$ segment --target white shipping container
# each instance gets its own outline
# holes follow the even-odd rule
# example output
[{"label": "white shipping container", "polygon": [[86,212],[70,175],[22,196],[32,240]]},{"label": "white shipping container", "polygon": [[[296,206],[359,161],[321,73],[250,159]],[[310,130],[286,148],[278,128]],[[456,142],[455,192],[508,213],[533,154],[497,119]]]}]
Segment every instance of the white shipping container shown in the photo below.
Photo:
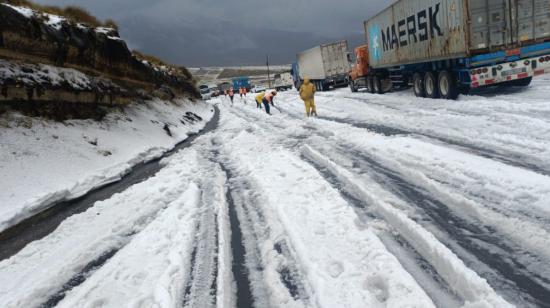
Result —
[{"label": "white shipping container", "polygon": [[315,80],[323,80],[335,77],[344,74],[348,74],[350,70],[350,64],[348,58],[348,45],[346,40],[337,42],[321,45],[302,52],[297,55],[300,77],[301,79],[308,78]]}]

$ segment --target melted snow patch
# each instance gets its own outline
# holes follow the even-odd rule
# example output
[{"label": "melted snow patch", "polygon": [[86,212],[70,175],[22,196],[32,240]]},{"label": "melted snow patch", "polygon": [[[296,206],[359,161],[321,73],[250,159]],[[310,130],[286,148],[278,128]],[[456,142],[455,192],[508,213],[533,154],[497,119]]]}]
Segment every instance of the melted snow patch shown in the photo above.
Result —
[{"label": "melted snow patch", "polygon": [[47,14],[41,14],[46,17],[47,17],[47,21],[44,23],[58,30],[61,30],[62,26],[63,23],[66,22],[66,19],[62,17],[57,15]]}]

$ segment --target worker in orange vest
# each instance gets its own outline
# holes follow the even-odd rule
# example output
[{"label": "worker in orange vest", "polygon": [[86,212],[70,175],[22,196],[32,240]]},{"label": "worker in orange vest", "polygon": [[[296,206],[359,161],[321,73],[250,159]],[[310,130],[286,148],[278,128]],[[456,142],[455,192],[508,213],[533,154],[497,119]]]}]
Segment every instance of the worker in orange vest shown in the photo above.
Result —
[{"label": "worker in orange vest", "polygon": [[277,95],[277,91],[275,90],[268,90],[264,96],[263,101],[262,101],[265,108],[267,114],[271,115],[270,110],[270,105],[273,106],[275,106],[274,105],[273,101],[275,96]]}]

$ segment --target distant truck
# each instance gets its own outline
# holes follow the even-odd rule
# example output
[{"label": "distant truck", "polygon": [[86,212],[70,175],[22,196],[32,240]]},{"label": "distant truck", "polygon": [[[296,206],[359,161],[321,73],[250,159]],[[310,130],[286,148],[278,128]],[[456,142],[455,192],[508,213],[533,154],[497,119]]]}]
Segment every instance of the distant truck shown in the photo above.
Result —
[{"label": "distant truck", "polygon": [[200,85],[199,88],[200,93],[203,100],[208,100],[212,98],[212,94],[211,93],[208,85]]},{"label": "distant truck", "polygon": [[401,0],[364,23],[364,28],[368,41],[368,45],[358,47],[355,51],[357,61],[348,78],[351,90],[356,91],[360,88],[367,88],[369,92],[383,94],[393,88],[412,85],[416,97],[456,99],[460,93],[467,93],[470,89],[501,84],[516,86],[528,86],[534,76],[550,73],[550,0],[493,0],[489,1],[469,0]]},{"label": "distant truck", "polygon": [[234,90],[236,91],[240,88],[242,87],[247,89],[249,92],[251,88],[250,81],[249,77],[238,77],[232,79],[232,85]]},{"label": "distant truck", "polygon": [[347,41],[339,41],[333,43],[323,44],[297,54],[297,62],[293,64],[292,74],[296,88],[300,87],[306,77],[312,81],[318,91],[324,91],[328,90],[332,87],[347,86],[347,79],[350,68],[350,61]]},{"label": "distant truck", "polygon": [[218,87],[220,91],[220,94],[224,94],[226,90],[228,92],[231,87],[232,86],[231,83],[227,82],[223,82],[219,84],[218,83]]},{"label": "distant truck", "polygon": [[274,77],[274,81],[275,89],[278,91],[282,91],[291,90],[293,87],[293,78],[292,74],[287,72],[288,73],[275,74]]}]

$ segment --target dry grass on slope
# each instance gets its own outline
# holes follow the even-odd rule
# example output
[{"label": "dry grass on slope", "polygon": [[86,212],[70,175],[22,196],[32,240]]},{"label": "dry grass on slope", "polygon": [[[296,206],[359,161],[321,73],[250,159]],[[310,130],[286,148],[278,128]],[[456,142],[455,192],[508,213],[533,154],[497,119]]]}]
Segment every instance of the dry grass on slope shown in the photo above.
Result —
[{"label": "dry grass on slope", "polygon": [[32,2],[28,0],[5,0],[1,1],[12,5],[28,7],[35,10],[54,15],[62,16],[76,23],[81,23],[86,24],[93,27],[106,27],[111,28],[118,29],[118,25],[113,20],[109,19],[103,23],[97,18],[90,13],[86,9],[76,6],[67,6],[63,8],[62,7],[46,5],[40,5]]}]

